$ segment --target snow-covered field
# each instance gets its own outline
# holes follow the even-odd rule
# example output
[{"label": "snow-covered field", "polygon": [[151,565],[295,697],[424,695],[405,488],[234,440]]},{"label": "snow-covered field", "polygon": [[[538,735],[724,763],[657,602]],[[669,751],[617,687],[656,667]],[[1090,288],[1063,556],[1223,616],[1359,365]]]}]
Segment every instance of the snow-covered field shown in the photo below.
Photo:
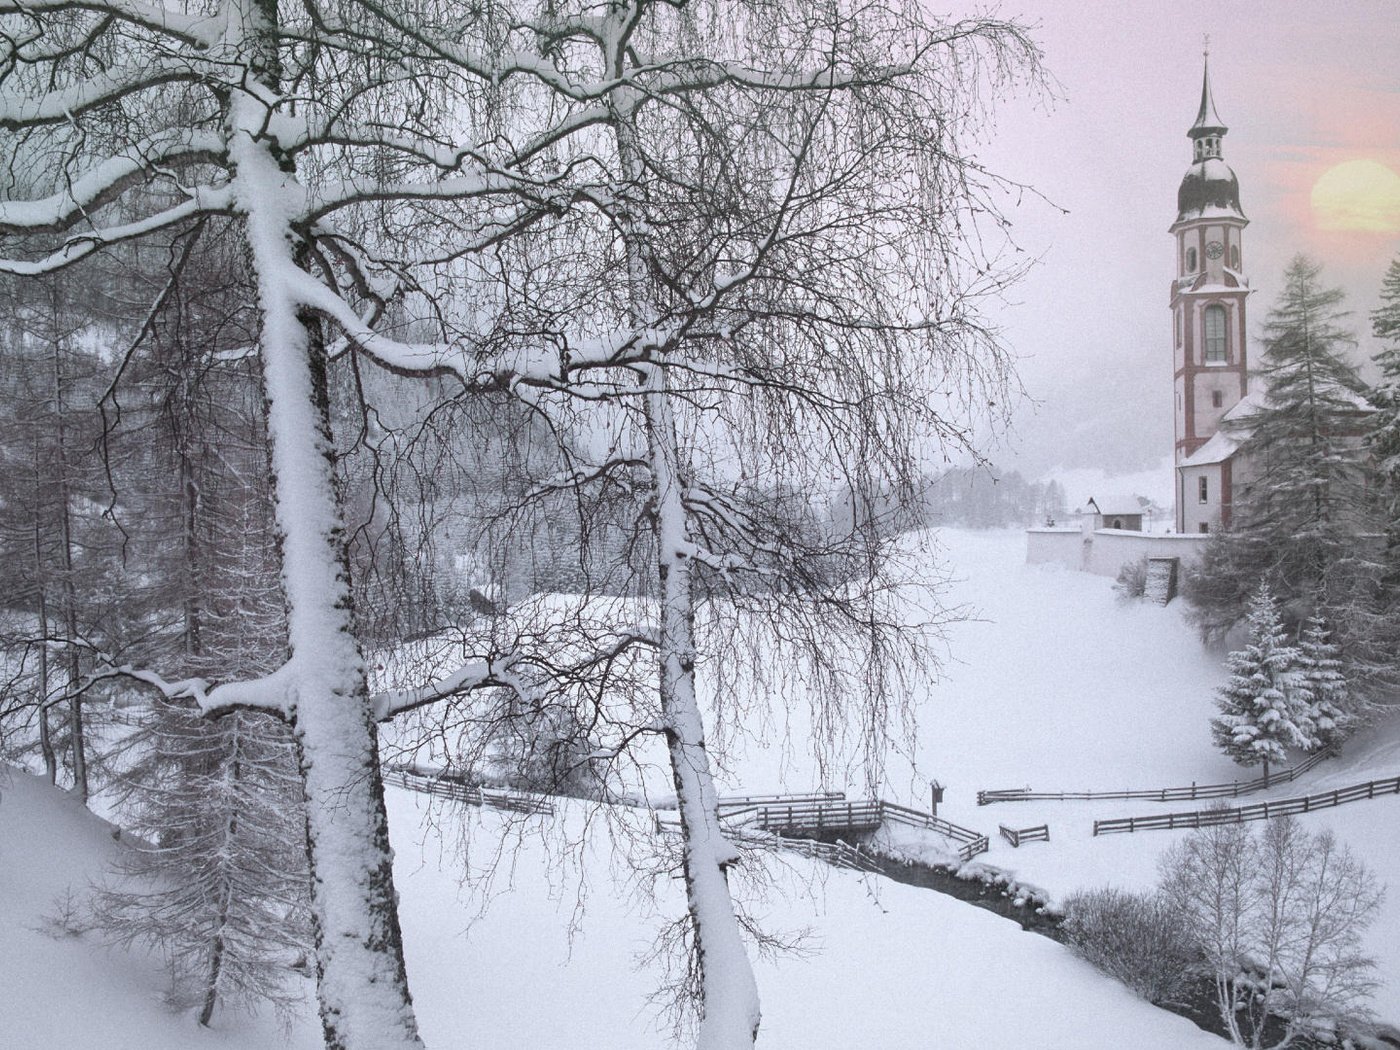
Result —
[{"label": "snow-covered field", "polygon": [[[987,861],[1060,898],[1077,887],[1107,883],[1146,885],[1174,832],[1091,838],[1094,817],[1159,810],[1149,802],[974,805],[977,788],[1028,786],[1043,790],[1153,787],[1232,779],[1237,771],[1211,749],[1207,727],[1222,654],[1204,651],[1175,606],[1121,605],[1104,578],[1024,565],[1024,538],[1018,533],[949,533],[941,537],[959,578],[950,597],[976,605],[979,618],[950,628],[951,663],[918,707],[923,731],[914,768],[901,761],[888,769],[886,797],[925,806],[929,776],[948,786],[941,814],[993,836]],[[576,803],[509,827],[493,812],[429,813],[422,797],[391,790],[390,803],[411,983],[429,1047],[665,1047],[668,1039],[649,997],[665,980],[659,961],[644,961],[662,924],[681,909],[677,882],[641,876],[614,823],[592,819]],[[965,1047],[1043,1050],[1223,1046],[1184,1020],[1147,1006],[1046,939],[943,895],[792,858],[771,864],[777,888],[750,905],[771,932],[804,935],[805,952],[760,962],[764,1047]],[[162,974],[151,958],[98,947],[92,936],[56,939],[37,930],[56,896],[95,877],[115,844],[102,823],[24,775],[15,773],[0,791],[0,1046],[132,1050],[200,1047],[314,1048],[320,1036],[310,1007],[284,1030],[272,1020],[225,1016],[209,1034],[161,1006]],[[1385,1020],[1400,1020],[1400,912],[1400,796],[1305,817],[1310,828],[1331,826],[1395,889],[1370,940],[1386,982],[1376,1005]],[[726,776],[731,790],[801,789],[817,781],[795,750],[773,745],[735,746]],[[1400,735],[1389,728],[1276,796],[1400,773]],[[1052,840],[1014,850],[995,836],[998,821],[1016,827],[1049,822]],[[642,851],[656,845],[643,831]]]}]

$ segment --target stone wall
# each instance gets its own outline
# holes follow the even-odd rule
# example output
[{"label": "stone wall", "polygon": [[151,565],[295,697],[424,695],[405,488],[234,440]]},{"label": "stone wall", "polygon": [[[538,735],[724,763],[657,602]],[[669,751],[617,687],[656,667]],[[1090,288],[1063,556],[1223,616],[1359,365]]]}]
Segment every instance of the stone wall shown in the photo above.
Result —
[{"label": "stone wall", "polygon": [[1116,577],[1122,565],[1142,558],[1173,557],[1188,565],[1199,559],[1209,536],[1197,534],[1156,534],[1125,530],[1103,529],[1088,532],[1072,527],[1041,527],[1027,530],[1027,564],[1052,563],[1108,577]]}]

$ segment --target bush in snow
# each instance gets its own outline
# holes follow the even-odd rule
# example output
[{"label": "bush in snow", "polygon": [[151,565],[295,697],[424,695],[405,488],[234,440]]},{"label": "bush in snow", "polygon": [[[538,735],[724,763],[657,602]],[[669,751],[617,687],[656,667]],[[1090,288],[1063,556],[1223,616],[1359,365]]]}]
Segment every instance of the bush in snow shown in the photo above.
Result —
[{"label": "bush in snow", "polygon": [[1176,1001],[1186,986],[1194,965],[1201,960],[1198,945],[1169,900],[1161,893],[1134,893],[1112,888],[1105,888],[1077,893],[1064,902],[1066,917],[1062,928],[1072,949],[1088,962],[1121,981],[1149,1002],[1161,1004]]},{"label": "bush in snow", "polygon": [[1145,556],[1133,562],[1126,562],[1122,565],[1116,578],[1115,589],[1123,599],[1140,599],[1145,596],[1147,580],[1147,559]]},{"label": "bush in snow", "polygon": [[1328,1028],[1364,1014],[1364,1003],[1374,989],[1373,961],[1360,953],[1360,935],[1375,917],[1383,894],[1371,873],[1328,833],[1308,834],[1291,817],[1269,821],[1256,837],[1245,824],[1223,823],[1201,829],[1172,848],[1161,860],[1162,890],[1173,914],[1200,948],[1213,979],[1221,1023],[1236,1044],[1259,1050],[1284,1048],[1309,1031]]}]

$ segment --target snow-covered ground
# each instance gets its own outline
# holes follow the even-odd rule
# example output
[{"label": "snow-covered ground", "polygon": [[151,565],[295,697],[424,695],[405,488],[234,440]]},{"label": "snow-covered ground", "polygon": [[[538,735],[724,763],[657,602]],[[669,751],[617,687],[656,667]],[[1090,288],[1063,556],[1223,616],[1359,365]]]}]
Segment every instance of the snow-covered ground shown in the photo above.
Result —
[{"label": "snow-covered ground", "polygon": [[[399,847],[396,867],[411,980],[425,1039],[430,1047],[661,1048],[669,1042],[647,998],[664,982],[660,963],[643,963],[662,921],[682,907],[674,881],[639,877],[601,822],[586,826],[584,808],[566,804],[543,835],[526,828],[516,853],[502,859],[495,847],[521,830],[494,813],[470,812],[439,835],[422,796],[390,790],[391,815]],[[774,889],[752,904],[770,931],[804,937],[808,955],[782,955],[759,966],[765,1016],[762,1046],[775,1048],[976,1046],[990,1049],[1118,1050],[1128,1032],[1143,1050],[1190,1050],[1224,1045],[1184,1020],[1148,1006],[1047,939],[1023,932],[1014,924],[939,894],[796,859],[773,862]],[[222,1018],[212,1033],[160,1006],[160,969],[143,955],[99,949],[90,936],[55,939],[38,930],[54,896],[96,875],[113,846],[105,825],[33,778],[15,773],[0,805],[0,902],[0,1044],[85,1050],[310,1049],[319,1043],[310,1007],[287,1028],[242,1017]],[[463,830],[469,845],[465,862],[455,847]],[[495,866],[489,892],[478,876]]]},{"label": "snow-covered ground", "polygon": [[[975,805],[976,789],[1023,786],[1046,790],[1153,787],[1233,779],[1238,771],[1211,749],[1207,727],[1223,654],[1204,650],[1182,618],[1182,608],[1118,603],[1107,579],[1045,567],[1026,567],[1021,534],[950,532],[940,537],[959,578],[949,598],[974,604],[979,617],[949,628],[953,661],[918,703],[923,734],[910,763],[889,766],[885,795],[924,806],[930,776],[948,785],[941,814],[993,836],[988,861],[1060,898],[1082,885],[1151,883],[1157,855],[1178,837],[1165,831],[1092,838],[1093,818],[1160,810],[1148,802]],[[391,790],[390,804],[411,982],[429,1047],[665,1047],[668,1039],[648,998],[664,982],[660,962],[644,960],[662,924],[682,908],[676,881],[636,873],[655,858],[630,856],[613,820],[592,819],[576,804],[563,804],[555,818],[519,818],[510,826],[493,812],[429,813],[422,797]],[[943,895],[793,859],[772,865],[777,889],[751,905],[770,933],[806,932],[807,954],[785,954],[758,966],[764,1009],[763,1047],[974,1047],[1044,1049],[1223,1046],[1181,1019],[1146,1006],[1048,940]],[[83,1048],[315,1047],[319,1034],[310,1008],[285,1031],[269,1020],[221,1017],[218,1031],[204,1034],[160,1005],[160,968],[146,956],[98,948],[91,936],[56,940],[36,930],[55,897],[95,876],[114,846],[104,824],[20,773],[0,789],[0,1038],[23,1034],[17,1045]],[[1400,1014],[1400,796],[1308,816],[1309,828],[1333,827],[1394,890],[1369,941],[1386,981],[1376,1005],[1387,1021]],[[819,782],[799,748],[739,741],[727,758],[730,790],[803,789]],[[1280,797],[1400,772],[1400,735],[1392,727],[1300,781],[1270,794]],[[1048,821],[1053,841],[1013,849],[996,837],[997,822],[1019,827]]]},{"label": "snow-covered ground", "polygon": [[[1008,803],[977,807],[977,789],[1028,787],[1041,791],[1144,789],[1253,779],[1260,771],[1239,769],[1212,747],[1208,725],[1216,688],[1225,681],[1224,651],[1203,646],[1184,618],[1185,606],[1120,601],[1108,579],[1053,566],[1024,565],[1024,533],[944,530],[938,538],[957,578],[944,600],[972,605],[976,617],[948,628],[950,652],[942,679],[919,700],[920,739],[915,769],[892,764],[887,789],[894,800],[926,807],[930,777],[947,787],[940,815],[988,835],[993,848],[980,859],[1061,900],[1076,889],[1111,884],[1143,888],[1155,881],[1158,856],[1185,833],[1159,831],[1092,837],[1094,819],[1198,808],[1208,805],[1132,801]],[[1374,1004],[1383,1020],[1400,1022],[1400,794],[1307,815],[1308,829],[1332,828],[1391,890],[1366,941],[1383,982]],[[1242,799],[1251,802],[1321,791],[1400,774],[1400,720],[1369,729],[1342,757],[1289,784]],[[763,791],[784,773],[778,747],[753,747],[732,761],[734,790]],[[1018,829],[1048,823],[1052,840],[1013,848],[996,834],[999,823]],[[818,785],[811,775],[795,778],[794,790]]]}]

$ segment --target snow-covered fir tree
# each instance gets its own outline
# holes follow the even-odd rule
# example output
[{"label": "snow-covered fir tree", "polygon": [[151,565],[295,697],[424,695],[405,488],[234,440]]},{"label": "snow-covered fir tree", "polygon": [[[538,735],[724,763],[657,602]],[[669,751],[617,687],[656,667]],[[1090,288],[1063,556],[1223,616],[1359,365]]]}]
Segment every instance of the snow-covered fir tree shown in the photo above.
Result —
[{"label": "snow-covered fir tree", "polygon": [[1400,516],[1400,256],[1391,262],[1383,281],[1380,295],[1381,304],[1371,315],[1373,335],[1383,344],[1374,357],[1382,378],[1369,396],[1377,411],[1371,431],[1371,445],[1386,488],[1388,517],[1393,543],[1397,520]]},{"label": "snow-covered fir tree", "polygon": [[1322,284],[1320,266],[1299,255],[1286,270],[1284,289],[1265,323],[1262,379],[1265,391],[1256,410],[1226,424],[1239,434],[1239,456],[1248,468],[1234,501],[1232,526],[1216,534],[1186,588],[1203,634],[1219,637],[1244,618],[1251,593],[1264,580],[1278,599],[1290,628],[1314,614],[1325,617],[1353,683],[1376,687],[1395,658],[1388,642],[1379,545],[1372,537],[1379,532],[1371,458],[1365,438],[1373,415],[1361,378],[1347,356],[1355,340],[1344,325],[1343,292]]},{"label": "snow-covered fir tree", "polygon": [[1346,735],[1354,720],[1348,686],[1336,645],[1330,641],[1330,632],[1324,619],[1314,615],[1306,622],[1298,644],[1298,668],[1302,698],[1309,705],[1309,718],[1317,747],[1332,747]]},{"label": "snow-covered fir tree", "polygon": [[1267,777],[1270,763],[1285,760],[1288,747],[1312,750],[1317,742],[1311,718],[1311,706],[1302,685],[1299,650],[1287,643],[1287,633],[1281,621],[1278,604],[1267,587],[1260,587],[1251,601],[1248,616],[1249,639],[1245,647],[1229,654],[1230,679],[1219,691],[1218,704],[1222,714],[1211,721],[1213,740],[1228,756],[1241,765],[1250,766],[1262,763]]}]

